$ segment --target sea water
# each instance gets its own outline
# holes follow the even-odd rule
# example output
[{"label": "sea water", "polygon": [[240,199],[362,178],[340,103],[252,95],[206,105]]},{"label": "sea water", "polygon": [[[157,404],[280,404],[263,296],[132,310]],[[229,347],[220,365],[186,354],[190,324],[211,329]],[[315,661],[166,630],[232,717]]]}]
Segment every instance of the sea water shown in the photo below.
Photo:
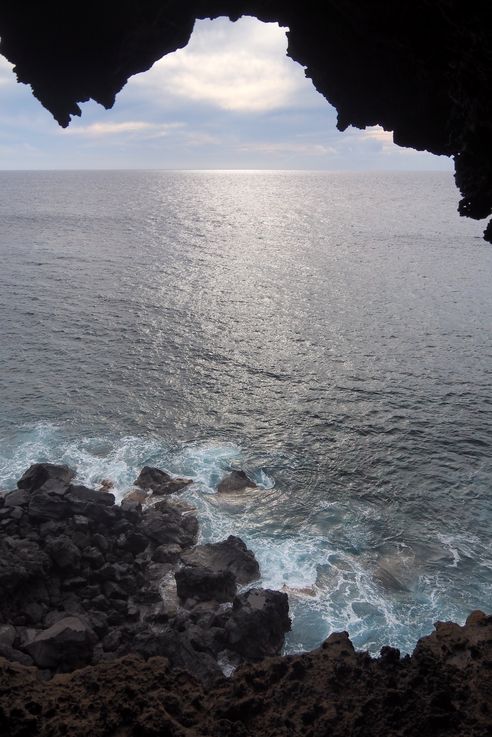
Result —
[{"label": "sea water", "polygon": [[[293,622],[286,652],[314,648],[332,631],[347,629],[355,645],[375,652],[386,643],[408,652],[437,619],[462,622],[474,607],[492,611],[492,556],[490,542],[492,463],[492,247],[481,239],[482,224],[461,220],[455,211],[458,194],[448,173],[181,172],[1,172],[0,231],[0,488],[7,490],[33,461],[65,462],[77,468],[78,478],[89,485],[111,477],[120,499],[145,463],[195,480],[183,495],[196,506],[204,542],[239,534],[258,557],[262,572],[261,585],[288,591]],[[243,468],[259,486],[239,495],[217,495],[217,482],[232,468]]]}]

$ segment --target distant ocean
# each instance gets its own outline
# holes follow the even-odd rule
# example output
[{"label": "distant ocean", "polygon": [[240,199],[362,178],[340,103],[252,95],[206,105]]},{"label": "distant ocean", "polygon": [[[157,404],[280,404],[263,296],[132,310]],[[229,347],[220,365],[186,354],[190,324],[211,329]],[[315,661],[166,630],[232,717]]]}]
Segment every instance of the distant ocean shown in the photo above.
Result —
[{"label": "distant ocean", "polygon": [[[289,590],[293,625],[285,651],[314,648],[333,630],[347,629],[355,645],[376,652],[385,643],[409,651],[436,619],[462,621],[474,607],[492,612],[491,492],[492,474],[492,247],[480,238],[484,225],[460,219],[455,212],[458,196],[449,173],[179,172],[140,171],[132,172],[0,172],[0,488],[9,489],[32,461],[49,460],[76,466],[80,480],[93,483],[109,476],[122,496],[145,463],[196,479],[184,495],[197,506],[204,541],[238,533],[257,554],[266,586]],[[214,492],[220,477],[231,467],[243,467],[261,487],[240,497],[220,499]]]}]

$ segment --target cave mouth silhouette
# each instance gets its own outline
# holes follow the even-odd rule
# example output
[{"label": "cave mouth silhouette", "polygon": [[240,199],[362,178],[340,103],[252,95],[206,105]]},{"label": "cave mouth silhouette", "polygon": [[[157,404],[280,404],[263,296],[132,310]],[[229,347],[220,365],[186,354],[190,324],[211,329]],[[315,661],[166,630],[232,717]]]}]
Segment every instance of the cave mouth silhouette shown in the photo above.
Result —
[{"label": "cave mouth silhouette", "polygon": [[[151,0],[145,2],[108,0],[104,3],[78,6],[75,17],[73,8],[61,2],[28,5],[6,2],[0,9],[0,52],[14,65],[18,80],[31,85],[34,94],[62,126],[67,126],[72,116],[80,114],[79,103],[92,99],[109,109],[130,76],[149,69],[157,59],[188,44],[196,19],[228,17],[233,21],[244,15],[288,27],[288,55],[304,67],[317,90],[338,110],[338,129],[377,125],[394,132],[394,142],[399,145],[454,157],[456,183],[461,192],[460,214],[479,220],[492,215],[492,95],[492,67],[490,63],[492,6],[479,3],[475,8],[446,0],[389,3],[385,0],[361,3],[356,0],[328,0],[322,5],[284,0],[200,0],[184,2]],[[492,220],[488,223],[484,238],[492,242]]]}]

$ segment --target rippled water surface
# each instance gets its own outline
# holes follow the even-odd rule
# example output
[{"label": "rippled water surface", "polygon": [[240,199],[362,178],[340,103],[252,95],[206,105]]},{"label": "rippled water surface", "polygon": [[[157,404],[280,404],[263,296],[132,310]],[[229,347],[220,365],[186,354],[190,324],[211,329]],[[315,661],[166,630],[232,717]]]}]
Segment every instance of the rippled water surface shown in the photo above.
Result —
[{"label": "rippled water surface", "polygon": [[[473,607],[492,611],[492,557],[490,545],[492,458],[492,247],[481,240],[482,225],[461,220],[455,213],[457,194],[450,175],[442,173],[347,174],[288,172],[40,172],[0,174],[0,306],[2,337],[0,348],[0,486],[7,490],[30,463],[42,459],[74,463],[81,478],[92,482],[111,476],[122,494],[145,462],[194,476],[196,482],[185,494],[198,506],[204,539],[219,539],[232,532],[241,535],[258,555],[265,585],[288,589],[294,621],[286,650],[314,647],[334,629],[348,629],[356,645],[376,651],[388,642],[408,651],[437,618],[462,621]],[[226,468],[245,467],[261,488],[237,498],[219,498],[213,491]]]}]

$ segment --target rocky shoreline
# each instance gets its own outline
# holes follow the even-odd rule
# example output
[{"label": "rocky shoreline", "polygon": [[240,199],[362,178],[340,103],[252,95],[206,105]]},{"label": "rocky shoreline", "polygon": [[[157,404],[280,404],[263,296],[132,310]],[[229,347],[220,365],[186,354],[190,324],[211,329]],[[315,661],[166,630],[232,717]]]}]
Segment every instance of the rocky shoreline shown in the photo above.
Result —
[{"label": "rocky shoreline", "polygon": [[[168,496],[186,486],[190,480],[173,478],[159,469],[143,468],[132,492],[117,506],[108,481],[97,490],[76,483],[74,471],[65,466],[34,464],[19,480],[17,489],[0,496],[0,735],[16,737],[29,735],[81,737],[107,735],[114,737],[288,735],[462,735],[483,737],[492,734],[492,618],[476,611],[463,626],[439,622],[433,634],[420,640],[411,658],[386,646],[378,659],[354,650],[345,632],[331,635],[317,651],[294,656],[278,657],[290,625],[287,594],[253,586],[260,576],[258,562],[240,538],[232,536],[218,543],[197,545],[198,523],[192,509]],[[219,491],[238,491],[252,482],[240,471],[222,480]],[[223,675],[237,668],[231,679]]]},{"label": "rocky shoreline", "polygon": [[[189,480],[175,479],[159,469],[145,467],[135,482],[136,487],[119,506],[106,481],[98,491],[76,483],[73,469],[52,464],[34,464],[17,483],[18,489],[0,496],[0,585],[4,594],[0,603],[0,656],[19,664],[37,666],[43,679],[87,665],[110,661],[133,652],[145,657],[165,656],[174,667],[184,668],[208,685],[222,677],[223,669],[279,653],[290,625],[287,595],[280,592],[255,588],[243,591],[239,588],[260,578],[258,562],[240,538],[232,536],[216,544],[196,545],[199,524],[191,509],[168,496],[189,484]],[[134,498],[140,496],[145,506]]]}]

